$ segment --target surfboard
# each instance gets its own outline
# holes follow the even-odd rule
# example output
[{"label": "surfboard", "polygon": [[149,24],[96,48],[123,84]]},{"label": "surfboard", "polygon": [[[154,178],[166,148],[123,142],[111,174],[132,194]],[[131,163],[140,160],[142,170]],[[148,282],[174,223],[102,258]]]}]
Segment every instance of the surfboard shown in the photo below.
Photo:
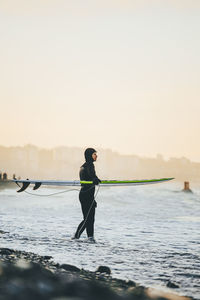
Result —
[{"label": "surfboard", "polygon": [[[48,186],[75,186],[88,185],[92,185],[94,181],[78,181],[80,180],[68,181],[48,180],[28,180],[30,179],[23,180],[13,179],[13,183],[14,181],[20,188],[21,189],[16,192],[21,192],[25,190],[30,184],[34,184],[33,190],[37,190],[41,185]],[[172,180],[175,178],[161,178],[159,179],[152,179],[132,180],[102,180],[100,184],[98,185],[103,186],[130,186],[134,186],[152,184],[160,183]],[[19,185],[22,184],[22,186]]]}]

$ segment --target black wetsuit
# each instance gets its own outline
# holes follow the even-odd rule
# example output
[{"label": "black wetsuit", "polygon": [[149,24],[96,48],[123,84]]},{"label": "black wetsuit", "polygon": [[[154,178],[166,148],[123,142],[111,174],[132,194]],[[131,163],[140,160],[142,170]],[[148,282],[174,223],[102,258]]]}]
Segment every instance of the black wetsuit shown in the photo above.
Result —
[{"label": "black wetsuit", "polygon": [[94,198],[95,188],[95,184],[97,184],[102,181],[96,176],[96,174],[94,166],[93,161],[86,161],[81,167],[79,175],[80,175],[80,180],[83,181],[93,181],[93,185],[87,184],[82,184],[81,189],[79,194],[79,198],[81,205],[83,215],[84,219],[83,220],[79,225],[76,232],[75,237],[75,238],[79,238],[83,231],[86,229],[88,238],[89,237],[93,237],[94,235],[94,231],[95,209],[97,205],[97,204]]}]

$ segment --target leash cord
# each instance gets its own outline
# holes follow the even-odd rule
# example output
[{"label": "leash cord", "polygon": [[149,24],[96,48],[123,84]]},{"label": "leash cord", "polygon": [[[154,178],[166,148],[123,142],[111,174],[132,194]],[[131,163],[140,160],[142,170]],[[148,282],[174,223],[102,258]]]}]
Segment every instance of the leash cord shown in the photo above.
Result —
[{"label": "leash cord", "polygon": [[[38,194],[29,192],[25,190],[24,192],[30,195],[32,195],[42,197],[52,196],[60,194],[65,193],[72,191],[75,191],[79,192],[81,190],[79,189],[68,189],[70,190],[66,190],[50,194]],[[83,193],[88,191],[93,188],[93,186],[91,187],[86,191],[82,191]],[[21,186],[16,182],[16,183],[21,189]]]}]

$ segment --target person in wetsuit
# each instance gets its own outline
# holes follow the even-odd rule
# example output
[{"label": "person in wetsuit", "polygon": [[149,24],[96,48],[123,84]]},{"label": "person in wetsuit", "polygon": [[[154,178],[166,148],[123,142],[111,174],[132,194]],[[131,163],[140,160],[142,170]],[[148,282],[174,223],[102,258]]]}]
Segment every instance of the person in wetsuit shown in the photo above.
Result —
[{"label": "person in wetsuit", "polygon": [[87,235],[89,240],[94,241],[94,229],[95,213],[95,209],[97,205],[97,204],[94,198],[95,189],[95,185],[98,185],[101,181],[96,175],[95,168],[93,162],[97,160],[97,157],[96,150],[92,148],[87,148],[84,153],[85,159],[85,163],[81,166],[79,176],[80,174],[80,180],[83,181],[93,181],[93,184],[83,184],[81,185],[81,189],[79,194],[79,198],[81,205],[83,216],[83,220],[79,225],[73,238],[75,239],[79,239],[83,231],[86,229]]}]

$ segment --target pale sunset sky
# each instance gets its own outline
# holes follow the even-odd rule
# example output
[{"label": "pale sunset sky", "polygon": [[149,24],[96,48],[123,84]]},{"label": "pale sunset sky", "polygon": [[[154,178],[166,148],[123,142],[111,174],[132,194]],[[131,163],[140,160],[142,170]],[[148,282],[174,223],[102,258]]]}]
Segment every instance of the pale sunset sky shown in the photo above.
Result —
[{"label": "pale sunset sky", "polygon": [[200,161],[200,0],[187,0],[79,0],[0,0],[0,110],[1,114],[0,145],[9,146],[22,146],[29,143],[42,147],[69,146],[107,148],[126,154],[133,154],[154,157],[160,152],[166,158],[184,156],[194,161]]}]

